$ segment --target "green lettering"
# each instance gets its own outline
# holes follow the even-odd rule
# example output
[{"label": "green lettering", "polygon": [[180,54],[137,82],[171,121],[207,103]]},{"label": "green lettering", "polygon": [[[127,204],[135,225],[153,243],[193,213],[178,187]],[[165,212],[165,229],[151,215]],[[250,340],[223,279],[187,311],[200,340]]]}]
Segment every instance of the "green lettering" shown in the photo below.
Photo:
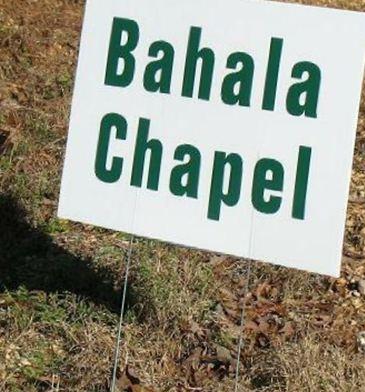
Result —
[{"label": "green lettering", "polygon": [[232,69],[237,69],[237,65],[241,65],[241,69],[237,72],[232,73],[226,76],[223,82],[221,95],[223,102],[229,105],[234,105],[238,103],[241,106],[250,106],[254,72],[254,62],[251,56],[245,53],[236,52],[230,55],[227,61],[227,68]]},{"label": "green lettering", "polygon": [[182,94],[185,97],[193,98],[193,96],[197,67],[199,58],[202,62],[200,84],[198,98],[204,100],[209,100],[211,91],[215,59],[214,52],[208,48],[199,49],[202,29],[198,27],[192,27],[190,33],[185,66]]},{"label": "green lettering", "polygon": [[[137,47],[139,39],[139,29],[138,25],[135,21],[127,19],[114,17],[110,41],[105,79],[105,84],[110,86],[125,87],[129,85],[133,80],[135,69],[135,59],[131,52]],[[127,33],[127,40],[125,44],[121,46],[121,42],[123,33]],[[118,74],[118,71],[120,60],[123,60],[123,72]]]},{"label": "green lettering", "polygon": [[[255,168],[252,192],[252,203],[257,211],[267,214],[274,214],[280,209],[282,201],[282,197],[270,195],[270,197],[265,200],[265,191],[269,190],[282,192],[284,181],[284,169],[281,163],[273,159],[269,159],[265,158],[258,161]],[[268,178],[268,174],[271,174],[271,178]]]},{"label": "green lettering", "polygon": [[[219,221],[220,217],[222,203],[231,207],[236,205],[240,198],[242,181],[243,165],[242,158],[237,154],[227,154],[223,152],[216,152],[215,155],[210,194],[208,216],[209,219]],[[223,191],[225,173],[228,165],[230,171],[230,175],[227,192]]]},{"label": "green lettering", "polygon": [[160,173],[162,157],[163,147],[160,141],[156,139],[148,140],[150,124],[150,120],[141,118],[139,124],[132,170],[131,185],[137,187],[141,187],[143,179],[144,166],[148,149],[150,153],[150,161],[147,185],[148,189],[157,191],[159,186]]},{"label": "green lettering", "polygon": [[[185,144],[186,145],[181,145],[176,149],[174,157],[175,160],[183,161],[186,157],[190,158],[188,162],[184,164],[176,166],[172,171],[170,179],[170,189],[173,194],[177,196],[185,196],[192,198],[198,198],[198,193],[201,159],[201,155],[198,149],[194,146]],[[185,184],[182,183],[185,176],[186,177]]]},{"label": "green lettering", "polygon": [[293,218],[303,220],[305,219],[305,213],[307,194],[308,185],[312,150],[310,147],[300,146],[299,151],[298,159],[296,180],[292,213]]},{"label": "green lettering", "polygon": [[115,138],[119,140],[125,140],[127,132],[127,122],[125,118],[118,114],[114,113],[109,113],[103,117],[101,123],[98,143],[95,164],[95,173],[98,179],[106,183],[113,183],[119,180],[122,173],[123,162],[123,158],[119,157],[113,157],[111,166],[108,170],[107,163],[108,153],[112,129],[116,128],[116,134]]},{"label": "green lettering", "polygon": [[152,44],[149,50],[149,56],[157,58],[161,51],[162,56],[159,60],[149,63],[146,68],[144,76],[144,86],[147,91],[154,92],[159,92],[168,94],[170,93],[172,76],[174,57],[174,49],[172,45],[164,41],[157,41]]},{"label": "green lettering", "polygon": [[301,79],[306,72],[308,75],[308,79],[300,83],[297,83],[290,87],[287,97],[287,109],[289,113],[295,116],[300,116],[304,114],[306,117],[317,118],[317,111],[320,87],[321,83],[321,71],[319,67],[313,63],[309,62],[300,62],[294,66],[292,73],[292,78]]},{"label": "green lettering", "polygon": [[281,59],[283,44],[283,39],[277,38],[272,38],[271,41],[269,57],[266,78],[264,93],[263,104],[262,106],[263,110],[273,111],[275,108],[277,90]]}]

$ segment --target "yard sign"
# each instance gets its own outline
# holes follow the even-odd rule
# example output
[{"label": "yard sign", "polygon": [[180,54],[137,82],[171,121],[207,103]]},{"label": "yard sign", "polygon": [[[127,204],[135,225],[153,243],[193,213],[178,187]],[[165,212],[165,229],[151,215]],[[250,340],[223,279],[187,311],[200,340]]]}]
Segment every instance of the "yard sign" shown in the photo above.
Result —
[{"label": "yard sign", "polygon": [[59,208],[60,217],[175,243],[273,263],[335,276],[339,275],[348,194],[365,55],[365,16],[359,13],[265,1],[221,0],[88,0],[83,30]]}]

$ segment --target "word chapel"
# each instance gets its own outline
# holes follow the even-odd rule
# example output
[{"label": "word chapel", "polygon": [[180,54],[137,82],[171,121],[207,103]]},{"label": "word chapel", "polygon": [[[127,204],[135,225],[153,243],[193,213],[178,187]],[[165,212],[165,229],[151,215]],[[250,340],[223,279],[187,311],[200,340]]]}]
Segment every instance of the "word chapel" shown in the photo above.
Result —
[{"label": "word chapel", "polygon": [[[114,18],[105,73],[105,85],[122,88],[126,88],[133,83],[138,62],[134,55],[140,39],[140,29],[137,22],[129,19]],[[236,153],[217,150],[214,155],[213,160],[207,214],[208,219],[217,221],[221,219],[223,207],[233,207],[239,203],[244,179],[244,158]],[[201,100],[210,101],[216,57],[213,49],[201,46],[202,28],[192,26],[187,42],[185,65],[180,92],[182,97],[191,98],[195,96]],[[136,137],[132,171],[129,185],[142,188],[145,170],[148,174],[146,188],[153,191],[159,191],[161,167],[164,161],[164,149],[162,141],[148,137],[152,121],[141,117],[136,127]],[[280,210],[282,203],[282,195],[285,185],[285,167],[277,160],[267,157],[257,161],[254,166],[253,181],[251,185],[251,203],[258,212],[265,214],[275,214]],[[287,92],[286,109],[290,115],[316,118],[321,84],[321,69],[315,64],[308,61],[300,61],[293,66],[291,76],[293,83]],[[129,124],[122,114],[108,113],[102,118],[95,162],[95,174],[98,179],[106,183],[118,182],[123,174],[123,156],[110,156],[110,144],[127,139]],[[247,53],[235,52],[227,57],[227,74],[222,81],[221,98],[223,104],[250,107],[254,83],[255,65],[254,59]],[[200,177],[202,155],[198,147],[188,144],[181,144],[175,148],[174,157],[176,165],[170,173],[169,188],[171,194],[177,197],[199,198]],[[147,54],[151,59],[144,68],[143,87],[149,93],[172,94],[172,77],[174,70],[175,49],[171,43],[160,40],[151,43]],[[297,157],[296,178],[292,191],[292,218],[304,221],[311,162],[312,148],[307,146],[298,146]],[[262,110],[275,111],[281,60],[284,43],[281,38],[272,38],[269,49],[265,84],[263,93]]]},{"label": "word chapel", "polygon": [[[214,155],[214,160],[211,180],[208,210],[208,218],[212,220],[220,220],[222,205],[232,207],[237,205],[240,199],[242,189],[244,160],[239,154],[216,151]],[[111,142],[126,140],[128,135],[128,122],[122,115],[115,113],[109,113],[103,117],[101,124],[95,163],[95,173],[98,179],[105,183],[114,183],[120,180],[123,173],[123,157],[116,156],[110,157],[109,150]],[[280,209],[283,200],[280,194],[284,190],[285,169],[279,161],[269,158],[262,158],[255,165],[252,189],[252,203],[257,211],[267,214],[276,214]],[[139,120],[130,185],[141,189],[145,171],[147,158],[149,155],[149,163],[147,183],[147,189],[154,191],[159,191],[160,175],[164,152],[161,140],[149,138],[150,120],[142,118]],[[199,183],[202,159],[202,155],[198,147],[188,144],[181,144],[175,149],[174,156],[177,164],[171,172],[169,184],[171,194],[180,197],[187,197],[195,199],[199,198]],[[295,186],[293,191],[292,218],[305,220],[305,209],[312,149],[305,146],[299,146],[298,153]],[[111,166],[108,162],[111,157]]]}]

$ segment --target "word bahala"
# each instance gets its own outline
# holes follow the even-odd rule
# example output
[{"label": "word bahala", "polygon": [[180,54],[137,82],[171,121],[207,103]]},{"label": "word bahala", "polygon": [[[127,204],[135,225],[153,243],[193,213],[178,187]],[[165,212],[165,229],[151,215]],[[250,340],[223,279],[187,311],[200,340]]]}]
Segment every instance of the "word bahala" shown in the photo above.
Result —
[{"label": "word bahala", "polygon": [[[109,47],[105,79],[105,85],[126,88],[133,83],[137,65],[141,67],[140,60],[135,57],[134,52],[138,45],[140,38],[140,28],[136,21],[128,19],[114,17]],[[216,55],[213,49],[201,46],[202,28],[198,27],[191,27],[186,49],[185,64],[181,90],[181,97],[192,98],[196,94],[199,99],[209,101],[211,97],[211,93],[216,63]],[[300,61],[293,65],[290,77],[295,80],[288,90],[286,96],[286,111],[293,116],[303,116],[316,119],[321,83],[321,69],[315,64],[309,61]],[[227,74],[221,82],[221,99],[224,104],[250,107],[254,87],[255,61],[248,53],[238,51],[229,55],[226,61]],[[147,92],[156,93],[171,94],[176,50],[172,44],[163,40],[159,40],[152,43],[149,48],[148,56],[154,60],[142,65],[144,67],[143,86]],[[262,102],[262,110],[275,111],[284,42],[283,39],[273,37],[270,43]],[[193,92],[197,83],[199,87],[197,93]],[[199,81],[197,79],[198,69],[201,69]]]}]

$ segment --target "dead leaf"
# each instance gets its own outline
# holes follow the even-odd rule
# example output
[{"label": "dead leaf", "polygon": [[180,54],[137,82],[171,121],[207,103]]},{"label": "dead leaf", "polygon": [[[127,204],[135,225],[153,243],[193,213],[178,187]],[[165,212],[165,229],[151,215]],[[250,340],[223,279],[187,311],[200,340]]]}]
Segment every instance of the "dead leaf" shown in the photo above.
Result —
[{"label": "dead leaf", "polygon": [[149,388],[142,386],[140,380],[135,374],[133,370],[128,366],[127,366],[121,377],[117,380],[117,391],[120,392],[153,392],[153,390]]},{"label": "dead leaf", "polygon": [[286,322],[284,326],[279,332],[281,334],[282,334],[285,339],[288,339],[295,335],[295,330],[294,326],[292,322]]}]

